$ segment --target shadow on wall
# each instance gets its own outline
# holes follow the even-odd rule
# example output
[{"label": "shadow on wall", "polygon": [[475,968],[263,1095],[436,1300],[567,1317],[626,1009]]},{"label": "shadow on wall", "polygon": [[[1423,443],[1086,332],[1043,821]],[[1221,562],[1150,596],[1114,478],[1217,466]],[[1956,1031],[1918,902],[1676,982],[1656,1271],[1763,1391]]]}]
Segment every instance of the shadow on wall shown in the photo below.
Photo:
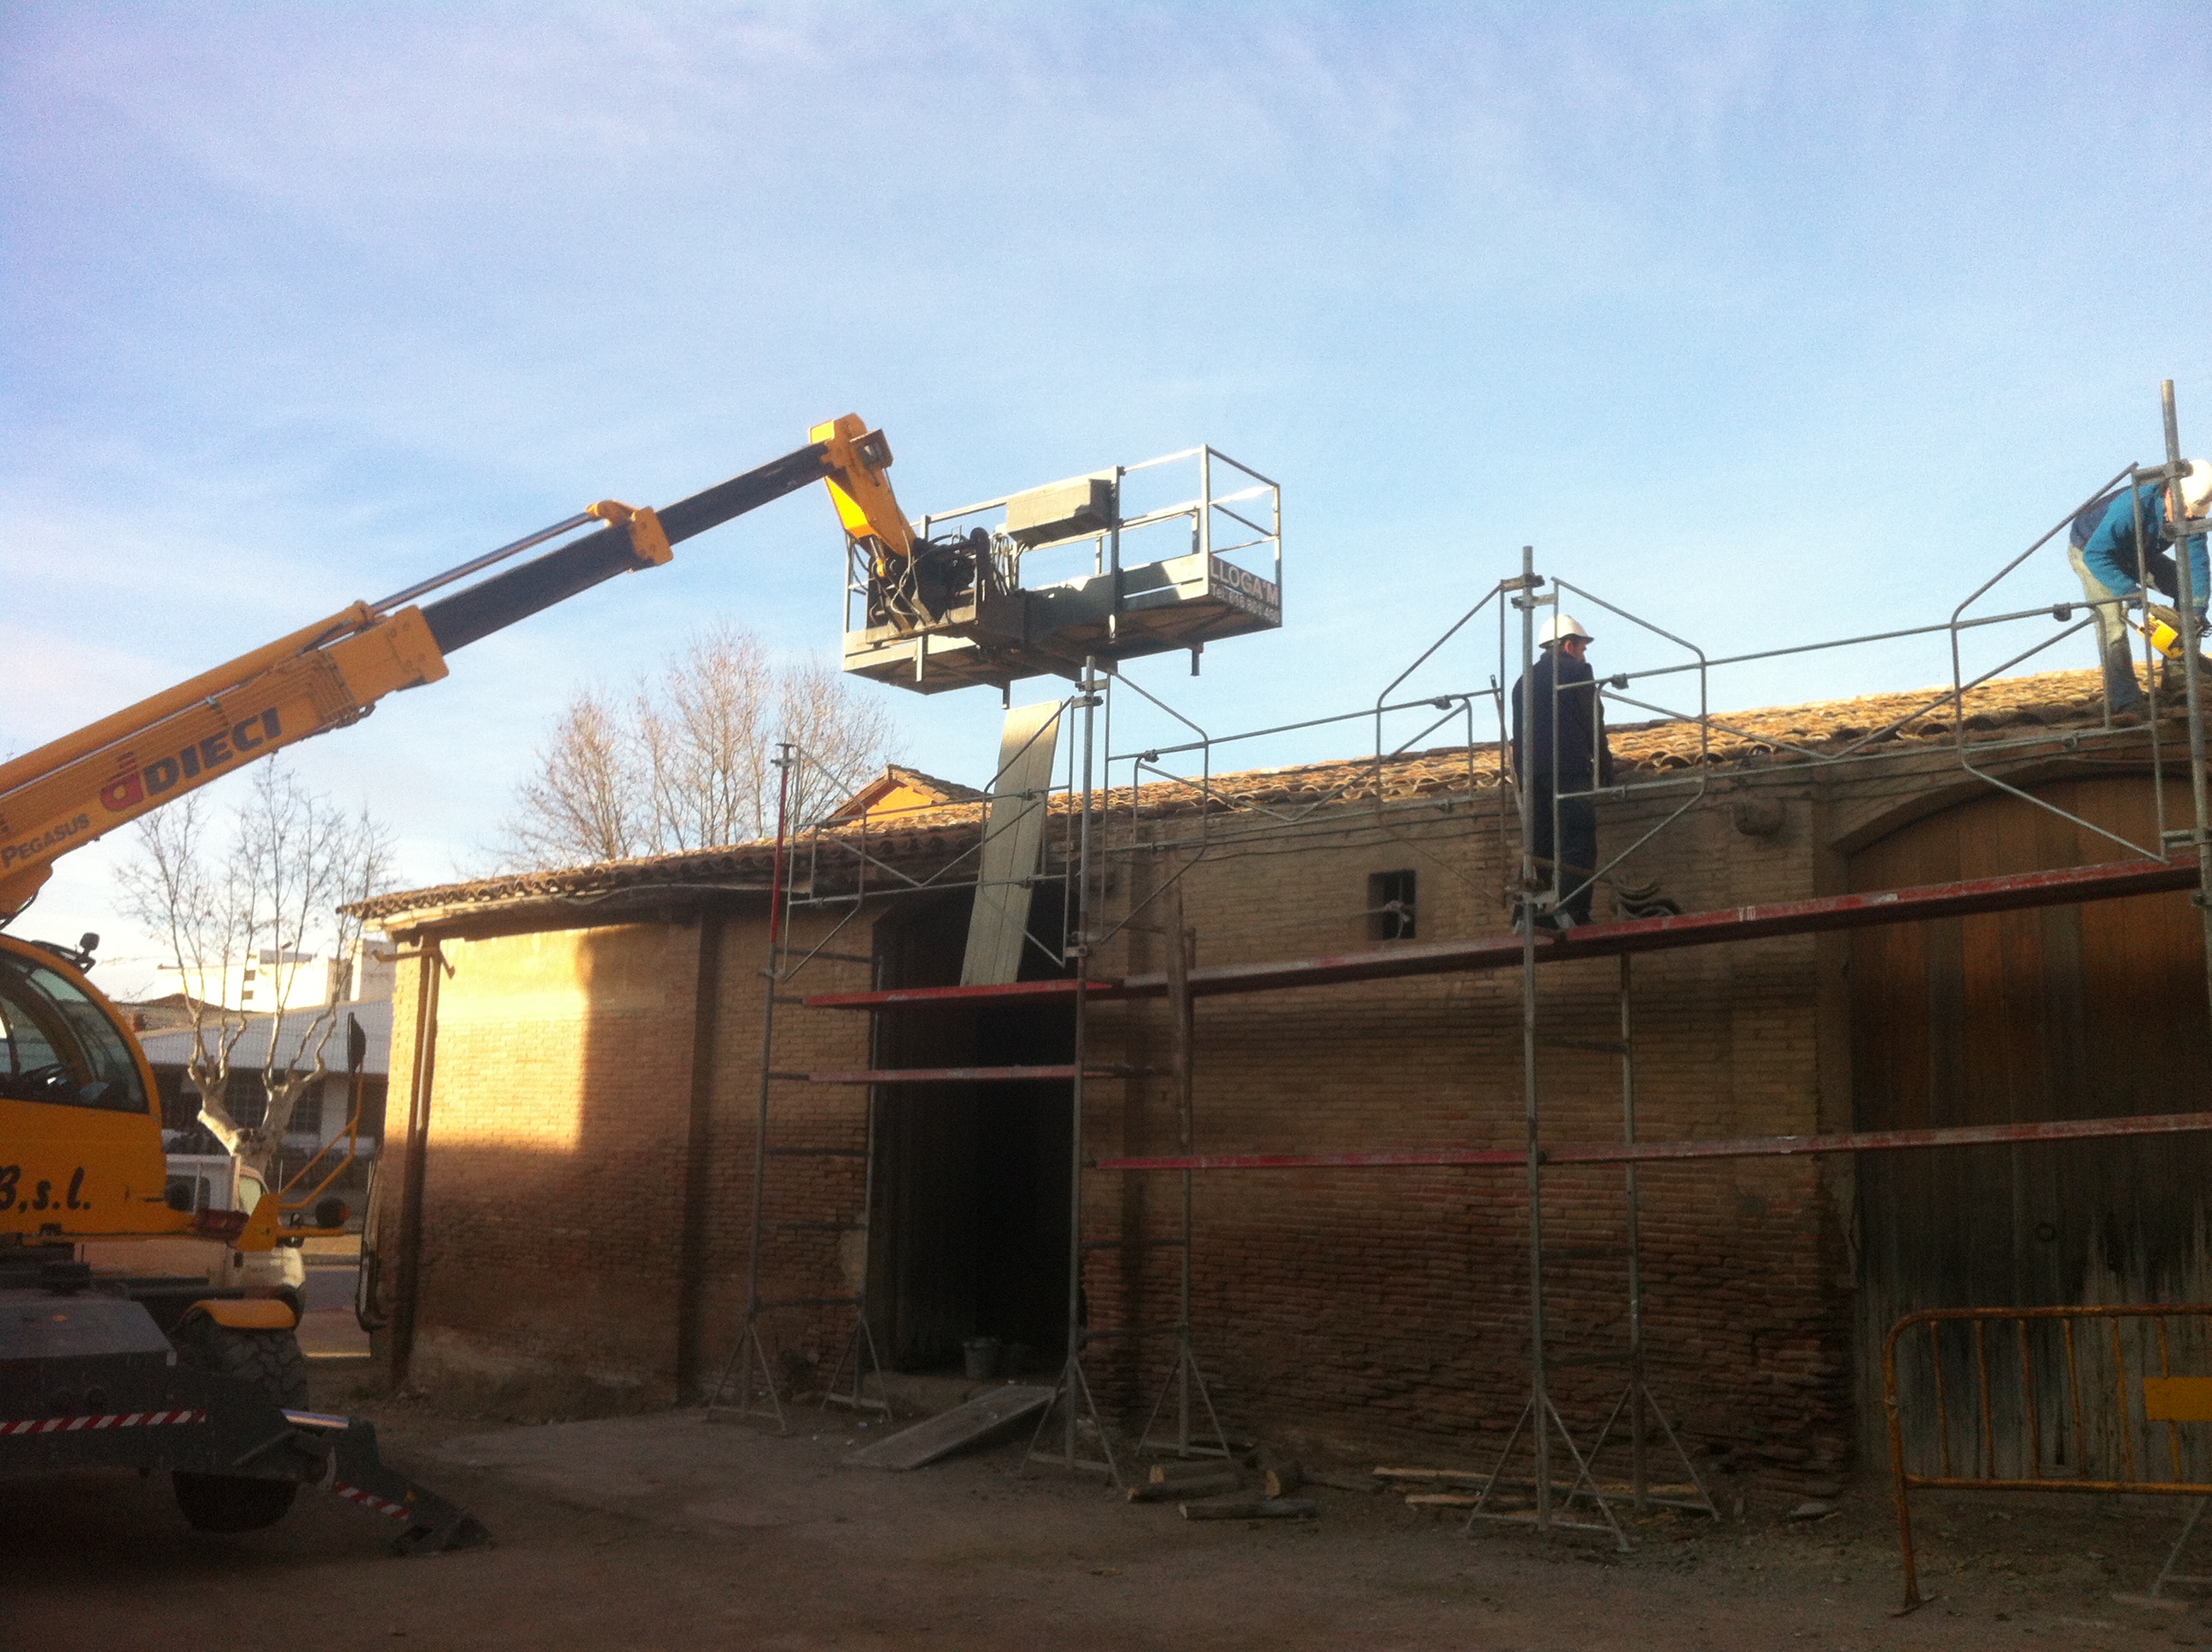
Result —
[{"label": "shadow on wall", "polygon": [[[649,1408],[673,1400],[681,1243],[701,926],[641,924],[443,941],[423,1188],[419,1292],[410,1384],[507,1416],[592,1414]],[[422,964],[402,981],[395,1039],[396,1072],[410,1071]],[[387,1183],[380,1235],[387,1301],[397,1288],[398,1189]]]}]

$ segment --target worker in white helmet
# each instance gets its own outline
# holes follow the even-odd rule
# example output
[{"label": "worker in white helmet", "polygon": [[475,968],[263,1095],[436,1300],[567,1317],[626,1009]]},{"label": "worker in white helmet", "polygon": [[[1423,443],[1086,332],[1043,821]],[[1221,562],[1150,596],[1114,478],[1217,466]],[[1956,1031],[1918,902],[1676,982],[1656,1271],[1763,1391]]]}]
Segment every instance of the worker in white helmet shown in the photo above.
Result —
[{"label": "worker in white helmet", "polygon": [[1595,805],[1588,792],[1613,781],[1613,763],[1603,726],[1602,701],[1586,657],[1591,635],[1573,616],[1562,611],[1546,623],[1540,633],[1540,653],[1529,676],[1514,685],[1511,736],[1516,774],[1530,794],[1533,819],[1531,847],[1540,876],[1556,875],[1560,905],[1536,920],[1540,926],[1555,928],[1590,923],[1597,850]]},{"label": "worker in white helmet", "polygon": [[[2166,487],[2119,489],[2094,501],[2076,516],[2069,532],[2069,559],[2095,615],[2107,705],[2114,715],[2142,712],[2145,698],[2135,672],[2133,651],[2127,633],[2124,606],[2149,584],[2179,604],[2179,572],[2172,550],[2176,535],[2169,523]],[[2212,498],[2212,460],[2190,461],[2179,485],[2185,515],[2202,519]],[[2200,531],[2186,540],[2193,600],[2200,630],[2212,584],[2208,570],[2205,536]],[[2160,691],[2177,695],[2182,693],[2185,665],[2178,645],[2160,664]],[[2140,543],[2137,533],[2137,513],[2142,520]]]}]

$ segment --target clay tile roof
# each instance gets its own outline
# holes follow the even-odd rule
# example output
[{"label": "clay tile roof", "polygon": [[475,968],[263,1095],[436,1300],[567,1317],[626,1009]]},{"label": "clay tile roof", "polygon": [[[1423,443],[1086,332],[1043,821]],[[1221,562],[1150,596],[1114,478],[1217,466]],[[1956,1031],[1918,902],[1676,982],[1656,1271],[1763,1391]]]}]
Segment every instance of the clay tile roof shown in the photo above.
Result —
[{"label": "clay tile roof", "polygon": [[988,796],[987,793],[900,764],[886,764],[883,774],[866,783],[831,812],[830,819],[855,818],[872,811],[878,802],[903,790],[928,804],[943,805],[976,801]]},{"label": "clay tile roof", "polygon": [[[1704,730],[1693,720],[1667,720],[1612,726],[1608,739],[1624,781],[1644,773],[1706,766],[1733,768],[1834,756],[1856,749],[1911,750],[1918,742],[1954,738],[1948,688],[1931,689],[1714,714]],[[1481,744],[1216,774],[1207,792],[1191,781],[1155,781],[1140,787],[1134,805],[1146,818],[1465,794],[1499,784],[1502,756],[1496,744]],[[774,842],[763,840],[734,846],[493,878],[386,895],[349,909],[374,922],[536,899],[589,903],[623,891],[674,893],[706,888],[766,892],[774,865]],[[818,835],[858,845],[878,861],[928,868],[964,854],[979,838],[986,794],[895,767],[886,774],[915,790],[935,787],[948,794],[939,805],[823,824]],[[2000,679],[1966,691],[1962,706],[1967,738],[2010,738],[2033,729],[2100,720],[2101,679],[2096,671],[2078,670]],[[1127,815],[1133,801],[1124,787],[1103,798],[1105,809]],[[1055,794],[1047,805],[1054,817],[1072,813],[1071,799]]]},{"label": "clay tile roof", "polygon": [[945,803],[974,801],[988,795],[986,792],[957,782],[945,780],[903,765],[886,764],[886,772],[915,792],[932,796],[935,801]]}]

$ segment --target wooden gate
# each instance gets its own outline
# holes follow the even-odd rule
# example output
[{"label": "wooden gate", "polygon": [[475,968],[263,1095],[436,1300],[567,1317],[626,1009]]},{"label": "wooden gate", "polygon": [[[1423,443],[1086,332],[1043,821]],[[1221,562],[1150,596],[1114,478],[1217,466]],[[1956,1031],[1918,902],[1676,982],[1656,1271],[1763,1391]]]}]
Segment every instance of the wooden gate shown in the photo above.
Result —
[{"label": "wooden gate", "polygon": [[[2212,1060],[2200,925],[2186,894],[2170,894],[1858,931],[1850,954],[1855,1121],[1860,1130],[2005,1123],[2195,1110],[2212,1102]],[[2201,1301],[2212,1297],[2207,1187],[2212,1177],[2212,1139],[2179,1136],[1862,1156],[1856,1169],[1862,1441],[1881,1438],[1879,1376],[1884,1334],[1904,1315],[1925,1309]],[[1851,888],[1869,890],[2124,858],[2118,846],[2024,800],[1994,795],[1913,823],[1853,856]],[[2151,783],[2145,776],[2112,776],[2062,782],[2039,795],[2140,842],[2156,841]],[[2186,787],[2168,785],[2169,823],[2187,819]]]}]

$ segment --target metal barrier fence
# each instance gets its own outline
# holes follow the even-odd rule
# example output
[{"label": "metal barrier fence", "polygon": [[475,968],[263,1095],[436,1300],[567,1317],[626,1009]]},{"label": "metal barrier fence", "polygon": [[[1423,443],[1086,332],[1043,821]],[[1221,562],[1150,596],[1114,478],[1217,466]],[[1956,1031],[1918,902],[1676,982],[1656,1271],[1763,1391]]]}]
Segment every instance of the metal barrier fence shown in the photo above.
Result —
[{"label": "metal barrier fence", "polygon": [[[1933,1309],[1906,1315],[1892,1327],[1884,1344],[1883,1377],[1906,1608],[1921,1605],[1909,1500],[1913,1490],[2043,1491],[2212,1497],[2212,1430],[2183,1430],[2184,1423],[2212,1423],[2212,1303]],[[2197,1522],[2199,1503],[2171,1552],[2156,1588],[2175,1580],[2173,1568]]]}]

